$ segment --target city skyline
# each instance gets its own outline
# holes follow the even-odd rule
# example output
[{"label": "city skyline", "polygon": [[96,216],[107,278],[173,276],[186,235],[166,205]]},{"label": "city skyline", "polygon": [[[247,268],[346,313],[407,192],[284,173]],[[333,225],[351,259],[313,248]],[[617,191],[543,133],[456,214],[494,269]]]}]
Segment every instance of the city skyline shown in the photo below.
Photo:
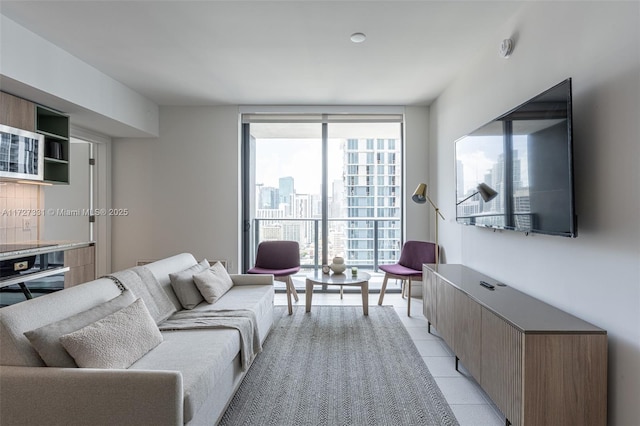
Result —
[{"label": "city skyline", "polygon": [[[400,223],[402,204],[399,199],[401,180],[401,153],[398,139],[349,138],[331,140],[329,145],[335,149],[330,163],[335,166],[334,172],[330,174],[327,189],[328,239],[325,243],[331,256],[341,255],[351,264],[362,266],[375,266],[379,261],[388,262],[396,259],[402,242]],[[277,153],[256,159],[256,208],[255,215],[259,241],[270,239],[289,239],[299,241],[301,248],[301,261],[305,264],[314,264],[323,244],[319,239],[319,221],[322,217],[321,182],[317,182],[318,190],[300,184],[298,177],[303,177],[317,169],[321,161],[316,161],[315,168],[307,161],[305,171],[296,176],[291,174],[292,168],[284,169],[275,165],[276,159],[281,166],[315,143],[311,140],[270,140],[261,147],[279,148]],[[259,170],[260,164],[270,165],[264,170]],[[256,140],[256,147],[263,141]],[[256,150],[257,156],[262,151]]]},{"label": "city skyline", "polygon": [[[290,176],[294,178],[295,190],[300,194],[320,194],[322,185],[321,143],[321,139],[287,139],[274,138],[261,140],[256,145],[256,185],[262,185],[266,187],[278,187],[279,178]],[[342,178],[342,156],[344,139],[329,139],[329,158],[339,159],[339,161],[329,161],[328,168],[329,181]],[[282,165],[286,165],[286,171],[282,171]]]}]

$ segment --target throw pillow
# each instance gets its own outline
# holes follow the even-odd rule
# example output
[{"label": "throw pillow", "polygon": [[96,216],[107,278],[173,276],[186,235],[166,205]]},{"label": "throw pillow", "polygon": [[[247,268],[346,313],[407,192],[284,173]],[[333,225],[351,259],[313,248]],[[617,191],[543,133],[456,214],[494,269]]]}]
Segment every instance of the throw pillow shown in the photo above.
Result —
[{"label": "throw pillow", "polygon": [[216,262],[213,266],[193,276],[193,279],[198,289],[204,298],[208,303],[213,304],[229,290],[233,287],[233,283],[228,273],[224,267],[220,262]]},{"label": "throw pillow", "polygon": [[61,343],[80,367],[89,368],[116,368],[123,369],[128,367],[162,342],[163,338],[154,320],[141,299],[137,299],[130,305],[77,331],[63,335],[60,339]]},{"label": "throw pillow", "polygon": [[72,358],[67,352],[59,341],[60,336],[76,331],[133,303],[136,298],[131,291],[125,290],[122,294],[111,300],[62,320],[43,326],[37,329],[25,332],[24,334],[38,353],[44,362],[49,367],[78,367]]},{"label": "throw pillow", "polygon": [[200,303],[203,301],[203,296],[197,288],[193,279],[193,275],[208,269],[211,266],[205,258],[202,262],[180,272],[169,274],[171,285],[176,295],[182,306],[186,309],[193,309]]}]

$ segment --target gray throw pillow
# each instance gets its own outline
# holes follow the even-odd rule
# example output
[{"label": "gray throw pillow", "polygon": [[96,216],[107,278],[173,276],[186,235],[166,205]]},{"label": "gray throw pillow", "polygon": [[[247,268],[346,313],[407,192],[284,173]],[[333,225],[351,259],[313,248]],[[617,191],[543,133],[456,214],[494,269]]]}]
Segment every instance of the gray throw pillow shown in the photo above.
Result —
[{"label": "gray throw pillow", "polygon": [[234,286],[230,276],[224,267],[220,262],[216,262],[213,266],[193,276],[193,279],[198,289],[204,298],[208,303],[213,304],[229,290]]},{"label": "gray throw pillow", "polygon": [[154,320],[141,299],[137,299],[132,304],[77,331],[61,336],[60,342],[73,358],[80,368],[105,368],[124,369],[128,367],[162,342],[163,338]]},{"label": "gray throw pillow", "polygon": [[169,274],[171,285],[176,295],[182,306],[186,309],[193,309],[204,300],[201,293],[196,286],[193,279],[193,275],[208,269],[211,266],[205,258],[203,261],[185,270],[175,273]]},{"label": "gray throw pillow", "polygon": [[136,299],[131,291],[125,290],[122,294],[109,301],[96,306],[93,308],[79,313],[67,318],[24,333],[32,345],[36,350],[44,362],[49,367],[78,367],[72,358],[67,352],[61,344],[59,340],[61,336],[76,331],[129,305]]}]

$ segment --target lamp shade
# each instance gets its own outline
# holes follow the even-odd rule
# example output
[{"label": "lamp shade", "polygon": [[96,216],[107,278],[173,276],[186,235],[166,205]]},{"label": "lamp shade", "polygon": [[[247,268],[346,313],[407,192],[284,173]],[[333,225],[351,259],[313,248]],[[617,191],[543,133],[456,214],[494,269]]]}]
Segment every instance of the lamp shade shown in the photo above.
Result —
[{"label": "lamp shade", "polygon": [[485,183],[481,183],[477,186],[477,190],[484,202],[488,202],[494,199],[498,194],[499,193]]},{"label": "lamp shade", "polygon": [[426,202],[427,200],[427,185],[423,183],[420,183],[417,187],[412,196],[412,200],[418,204],[422,204]]},{"label": "lamp shade", "polygon": [[484,202],[488,202],[494,199],[499,193],[485,183],[481,183],[476,187],[476,191],[462,200],[456,203],[457,206],[464,202],[468,200],[477,194],[480,194]]}]

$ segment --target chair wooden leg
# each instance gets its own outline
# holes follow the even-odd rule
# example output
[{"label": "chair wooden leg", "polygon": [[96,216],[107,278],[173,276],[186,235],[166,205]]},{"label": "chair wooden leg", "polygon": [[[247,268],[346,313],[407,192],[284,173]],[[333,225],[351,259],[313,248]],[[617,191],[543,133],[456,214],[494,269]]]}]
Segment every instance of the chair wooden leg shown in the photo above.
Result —
[{"label": "chair wooden leg", "polygon": [[379,300],[378,301],[378,305],[382,305],[384,297],[388,279],[388,275],[386,273],[385,275],[382,286],[380,292]]},{"label": "chair wooden leg", "polygon": [[407,302],[407,316],[410,316],[411,297],[411,288],[412,282],[411,277],[409,277],[408,284],[407,295],[408,293]]},{"label": "chair wooden leg", "polygon": [[401,297],[404,299],[406,296],[406,280],[402,279],[404,280],[401,280]]},{"label": "chair wooden leg", "polygon": [[287,284],[289,287],[290,285],[291,291],[296,302],[300,301],[299,300],[299,297],[293,283],[291,276],[288,276],[287,279]]},{"label": "chair wooden leg", "polygon": [[285,286],[286,287],[286,291],[288,306],[288,311],[289,315],[292,315],[293,313],[291,295],[291,286],[288,279],[287,280]]}]

